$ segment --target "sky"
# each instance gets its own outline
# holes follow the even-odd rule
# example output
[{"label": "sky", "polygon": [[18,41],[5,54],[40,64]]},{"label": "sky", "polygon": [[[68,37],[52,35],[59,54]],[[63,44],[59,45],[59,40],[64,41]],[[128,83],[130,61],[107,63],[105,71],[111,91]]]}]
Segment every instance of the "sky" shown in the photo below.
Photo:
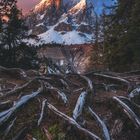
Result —
[{"label": "sky", "polygon": [[101,14],[102,13],[103,5],[104,4],[108,6],[113,4],[115,2],[113,1],[117,1],[115,0],[93,0],[95,5],[95,11],[99,14]]},{"label": "sky", "polygon": [[18,4],[19,6],[23,11],[23,13],[26,13],[30,10],[37,4],[40,3],[38,2],[42,0],[18,0]]},{"label": "sky", "polygon": [[[31,9],[38,3],[40,3],[38,2],[42,0],[18,0],[18,4],[19,6],[23,11],[23,13],[26,13]],[[109,5],[113,3],[113,1],[111,0],[93,0],[95,4],[95,10],[96,10],[98,14],[100,14],[102,10],[102,6],[104,2],[106,4]]]}]

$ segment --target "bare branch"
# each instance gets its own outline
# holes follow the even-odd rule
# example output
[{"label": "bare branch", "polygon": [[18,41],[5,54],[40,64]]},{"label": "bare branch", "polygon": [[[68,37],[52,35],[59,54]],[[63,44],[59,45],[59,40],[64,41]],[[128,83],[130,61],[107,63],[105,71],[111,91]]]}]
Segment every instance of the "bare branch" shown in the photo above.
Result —
[{"label": "bare branch", "polygon": [[105,124],[95,112],[89,107],[88,107],[90,114],[94,117],[92,118],[96,118],[95,119],[99,124],[99,125],[101,128],[103,133],[104,139],[105,140],[110,140],[110,135],[108,130]]},{"label": "bare branch", "polygon": [[50,110],[61,118],[62,118],[67,121],[72,125],[76,127],[79,131],[83,132],[84,134],[88,136],[94,140],[101,140],[99,137],[86,129],[81,127],[73,118],[71,118],[65,114],[59,111],[52,105],[48,103],[47,102],[48,106],[48,107]]}]

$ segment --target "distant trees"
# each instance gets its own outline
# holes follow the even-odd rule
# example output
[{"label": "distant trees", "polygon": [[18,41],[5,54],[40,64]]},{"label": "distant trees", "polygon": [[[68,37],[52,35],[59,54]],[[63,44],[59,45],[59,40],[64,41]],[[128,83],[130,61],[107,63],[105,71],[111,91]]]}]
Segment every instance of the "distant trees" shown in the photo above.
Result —
[{"label": "distant trees", "polygon": [[91,43],[93,44],[91,51],[92,52],[91,55],[91,62],[89,68],[90,69],[94,70],[98,70],[102,68],[103,70],[103,42],[101,41],[105,40],[102,38],[104,38],[103,34],[104,36],[103,27],[104,27],[102,23],[103,23],[102,19],[103,19],[101,15],[97,15],[99,14],[95,12],[95,19],[94,19],[95,21],[93,34],[94,34],[93,40],[95,40]]},{"label": "distant trees", "polygon": [[105,34],[104,40],[105,46],[105,50],[106,62],[108,63],[108,67],[112,70],[121,71],[136,69],[140,68],[140,15],[139,17],[140,9],[140,1],[138,0],[129,0],[121,1],[123,0],[118,0],[116,4],[114,6],[110,7],[105,7],[106,11],[110,11],[105,13],[107,14],[104,17],[105,25],[104,23],[105,30],[104,34]]},{"label": "distant trees", "polygon": [[[0,3],[0,25],[1,30],[0,35],[0,65],[11,67],[17,66],[17,64],[19,64],[19,57],[21,62],[22,59],[23,61],[28,57],[25,58],[25,52],[29,55],[31,55],[30,58],[32,55],[33,53],[29,54],[31,53],[27,53],[27,48],[29,52],[31,52],[32,49],[28,46],[28,48],[26,43],[23,43],[23,39],[27,38],[28,36],[28,29],[24,22],[24,20],[21,12],[17,7],[17,1],[15,0],[1,0]],[[20,52],[21,53],[17,55],[16,54]],[[24,58],[21,58],[21,56],[24,57]],[[21,65],[21,64],[19,65],[20,67]],[[24,63],[26,62],[22,62]],[[20,48],[20,51],[19,50]]]},{"label": "distant trees", "polygon": [[104,5],[103,11],[100,17],[97,13],[95,20],[96,20],[95,24],[94,39],[95,39],[92,52],[91,60],[93,69],[94,69],[98,70],[100,63],[104,64],[105,68],[108,69],[115,71],[126,71],[130,70],[139,69],[140,67],[140,15],[139,17],[140,9],[140,1],[138,0],[127,0],[123,1],[121,0],[117,0],[112,6],[108,6]]}]

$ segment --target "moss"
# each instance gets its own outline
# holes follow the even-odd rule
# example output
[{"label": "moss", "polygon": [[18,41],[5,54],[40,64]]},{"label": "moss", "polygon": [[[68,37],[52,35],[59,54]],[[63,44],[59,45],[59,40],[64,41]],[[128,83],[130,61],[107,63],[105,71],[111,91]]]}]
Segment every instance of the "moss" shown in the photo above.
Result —
[{"label": "moss", "polygon": [[66,115],[71,116],[73,115],[73,111],[72,110],[68,110],[66,114]]},{"label": "moss", "polygon": [[38,128],[34,128],[36,129],[33,129],[31,133],[35,139],[36,138],[38,140],[46,140],[46,137],[45,137],[43,132]]},{"label": "moss", "polygon": [[64,140],[65,138],[65,133],[61,132],[62,133],[58,133],[58,137],[57,140]]},{"label": "moss", "polygon": [[64,140],[65,138],[65,132],[64,134],[60,128],[59,128],[58,124],[54,124],[53,126],[49,127],[49,131],[53,137],[53,140]]}]

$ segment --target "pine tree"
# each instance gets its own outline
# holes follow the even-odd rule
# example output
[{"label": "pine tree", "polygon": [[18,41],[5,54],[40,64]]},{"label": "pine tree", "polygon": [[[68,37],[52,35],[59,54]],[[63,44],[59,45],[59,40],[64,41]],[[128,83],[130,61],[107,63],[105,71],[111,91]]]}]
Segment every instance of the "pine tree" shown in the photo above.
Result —
[{"label": "pine tree", "polygon": [[[109,14],[107,15],[106,16],[106,32],[105,30],[106,36],[105,42],[106,55],[106,59],[109,65],[109,69],[110,68],[113,70],[130,70],[135,68],[134,65],[135,64],[136,64],[138,69],[139,59],[138,54],[138,47],[135,47],[140,45],[139,40],[140,35],[139,28],[138,23],[139,25],[139,1],[135,0],[129,0],[121,1],[123,0],[118,0],[117,4],[109,8],[111,9]],[[137,9],[136,7],[137,5]],[[136,43],[137,41],[137,45]],[[136,59],[137,57],[137,61]]]},{"label": "pine tree", "polygon": [[131,16],[130,24],[128,32],[128,38],[129,44],[132,48],[133,56],[134,54],[133,60],[133,64],[134,68],[138,69],[139,67],[140,69],[140,14],[139,16],[140,10],[140,2],[139,0],[135,0],[135,2],[132,9]]},{"label": "pine tree", "polygon": [[94,70],[97,70],[99,63],[99,18],[96,12],[95,14],[95,29],[94,33],[95,37],[94,40],[95,38],[95,43],[93,43],[91,57],[91,64]]},{"label": "pine tree", "polygon": [[[1,24],[2,23],[1,27],[2,29],[0,37],[0,65],[3,65],[9,67],[15,67],[19,66],[20,67],[31,68],[32,63],[35,58],[36,53],[35,49],[33,49],[24,42],[23,43],[23,39],[28,38],[29,38],[28,33],[28,29],[26,25],[25,24],[24,19],[21,12],[17,7],[17,1],[15,0],[1,0],[0,13],[1,20],[2,19],[6,17],[6,20],[2,20]],[[25,54],[26,52],[26,56]]]},{"label": "pine tree", "polygon": [[104,67],[103,63],[104,63],[103,57],[104,43],[103,45],[104,35],[104,24],[103,26],[104,20],[103,22],[104,18],[100,15],[97,15],[99,14],[95,12],[95,17],[94,21],[95,19],[94,30],[94,42],[92,44],[94,45],[92,45],[90,61],[91,61],[90,66],[91,68],[92,66],[92,70],[99,70],[104,69]]},{"label": "pine tree", "polygon": [[[5,26],[3,27],[2,42],[4,47],[6,46],[8,50],[9,54],[7,60],[9,63],[11,60],[11,64],[14,64],[16,60],[15,55],[15,51],[16,47],[20,44],[22,39],[23,39],[25,32],[25,27],[22,20],[22,16],[21,12],[17,9],[16,2],[13,3],[15,4],[10,5],[13,7],[10,7],[10,12],[6,13],[6,15],[8,19],[8,20],[9,21],[5,22]],[[9,5],[8,6],[9,8]]]}]

